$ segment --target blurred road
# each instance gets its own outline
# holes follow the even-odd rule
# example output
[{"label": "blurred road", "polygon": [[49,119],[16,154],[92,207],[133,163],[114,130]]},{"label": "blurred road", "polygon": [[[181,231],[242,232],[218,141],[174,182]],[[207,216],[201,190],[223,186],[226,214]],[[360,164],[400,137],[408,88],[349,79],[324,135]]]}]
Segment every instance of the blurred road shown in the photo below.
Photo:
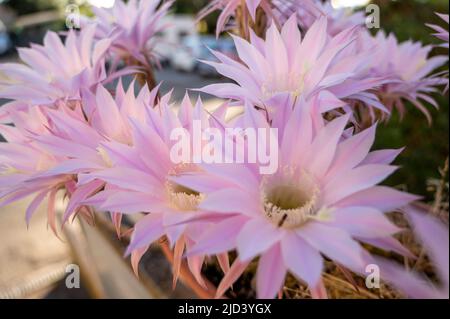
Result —
[{"label": "blurred road", "polygon": [[[207,85],[219,82],[220,81],[224,82],[224,79],[216,78],[206,78],[201,76],[194,73],[179,72],[170,68],[163,69],[165,70],[156,71],[156,78],[157,82],[162,82],[161,88],[161,92],[164,93],[169,92],[173,87],[173,98],[179,101],[183,98],[187,88],[188,89],[200,88]],[[200,94],[202,99],[207,101],[215,98],[211,96],[203,93]],[[191,97],[191,99],[196,99],[199,93],[194,91],[190,91],[189,94]]]}]

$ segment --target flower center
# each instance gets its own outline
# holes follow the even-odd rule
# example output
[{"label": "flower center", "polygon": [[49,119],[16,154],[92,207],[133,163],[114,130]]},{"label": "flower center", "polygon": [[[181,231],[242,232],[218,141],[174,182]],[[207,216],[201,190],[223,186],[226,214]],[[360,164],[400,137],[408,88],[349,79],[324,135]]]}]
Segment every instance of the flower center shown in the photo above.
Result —
[{"label": "flower center", "polygon": [[192,211],[196,210],[203,198],[202,194],[199,193],[193,190],[178,184],[172,182],[168,182],[167,185],[168,194],[171,205],[176,209],[182,211]]},{"label": "flower center", "polygon": [[267,100],[280,93],[284,93],[288,92],[295,97],[301,96],[303,94],[305,87],[305,78],[310,68],[309,64],[305,62],[303,70],[300,74],[297,72],[292,71],[288,74],[283,74],[283,77],[272,75],[268,75],[266,81],[262,84],[261,89],[262,94],[263,98]]},{"label": "flower center", "polygon": [[[166,188],[168,196],[169,201],[173,208],[180,211],[195,211],[200,203],[204,198],[203,194],[182,185],[176,183],[172,181],[166,181]],[[195,165],[187,164],[179,164],[170,172],[169,176],[175,176],[184,173],[198,171],[198,169]]]},{"label": "flower center", "polygon": [[263,180],[262,189],[262,201],[264,206],[264,210],[267,218],[278,227],[291,228],[296,228],[301,226],[310,219],[316,217],[317,213],[317,203],[319,190],[313,178],[308,173],[294,169],[288,168],[281,170],[281,173],[267,178]]}]

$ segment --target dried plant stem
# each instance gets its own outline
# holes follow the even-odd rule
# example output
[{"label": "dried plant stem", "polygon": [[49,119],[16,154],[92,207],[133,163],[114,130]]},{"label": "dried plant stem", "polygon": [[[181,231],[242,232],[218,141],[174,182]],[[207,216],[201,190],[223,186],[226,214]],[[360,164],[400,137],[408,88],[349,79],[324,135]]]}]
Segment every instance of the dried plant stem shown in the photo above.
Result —
[{"label": "dried plant stem", "polygon": [[365,289],[361,289],[360,287],[356,290],[354,285],[353,284],[333,275],[324,272],[323,276],[324,282],[327,286],[336,287],[347,290],[347,291],[356,292],[361,296],[372,299],[379,299],[379,296],[376,295],[370,292]]},{"label": "dried plant stem", "polygon": [[443,168],[439,170],[440,172],[441,178],[435,194],[435,199],[432,208],[432,214],[438,217],[440,217],[441,211],[442,211],[441,206],[442,201],[443,203],[443,197],[446,181],[446,175],[448,174],[449,166],[449,157],[447,157],[445,161],[444,166]]},{"label": "dried plant stem", "polygon": [[256,21],[253,23],[252,28],[257,36],[262,37],[264,37],[266,29],[267,29],[267,17],[263,9],[259,8],[258,8],[256,12]]},{"label": "dried plant stem", "polygon": [[137,64],[140,66],[144,68],[145,69],[144,73],[138,73],[137,75],[137,79],[141,87],[148,85],[149,89],[150,90],[151,90],[156,87],[156,80],[153,73],[152,69],[148,66],[145,66],[141,64]]},{"label": "dried plant stem", "polygon": [[241,0],[241,5],[237,8],[236,13],[236,21],[238,25],[238,32],[241,38],[243,38],[247,40],[249,40],[248,28],[246,22],[248,18],[247,17],[247,10],[245,2],[245,0]]},{"label": "dried plant stem", "polygon": [[[430,213],[440,219],[442,210],[441,208],[441,204],[443,200],[443,196],[445,187],[446,177],[448,173],[449,167],[449,157],[447,157],[445,161],[443,169],[439,169],[441,177],[440,181],[435,193],[435,197]],[[425,249],[422,247],[419,255],[412,269],[415,270],[419,267],[425,256]]]},{"label": "dried plant stem", "polygon": [[251,28],[258,37],[264,37],[267,26],[267,18],[265,13],[262,8],[258,7],[256,13],[256,21],[253,21],[250,15],[246,5],[245,0],[241,0],[241,4],[236,11],[236,20],[238,27],[238,34],[243,38],[249,41],[250,37],[249,29]]},{"label": "dried plant stem", "polygon": [[156,79],[155,79],[151,61],[148,57],[144,58],[146,59],[146,63],[145,64],[131,57],[125,60],[127,65],[132,66],[139,67],[140,71],[136,73],[136,78],[141,87],[148,85],[149,89],[151,90],[157,86]]}]

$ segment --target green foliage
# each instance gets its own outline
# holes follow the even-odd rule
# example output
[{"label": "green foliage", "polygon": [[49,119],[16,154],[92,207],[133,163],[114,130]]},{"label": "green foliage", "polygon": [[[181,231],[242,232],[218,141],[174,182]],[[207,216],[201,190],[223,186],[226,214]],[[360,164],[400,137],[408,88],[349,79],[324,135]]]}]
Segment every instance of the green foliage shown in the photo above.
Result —
[{"label": "green foliage", "polygon": [[207,3],[207,1],[203,0],[177,0],[174,5],[175,12],[185,14],[195,14],[201,10]]},{"label": "green foliage", "polygon": [[6,0],[2,3],[8,6],[15,10],[18,15],[30,14],[38,11],[49,10],[59,9],[64,1],[58,0]]},{"label": "green foliage", "polygon": [[399,170],[387,181],[388,184],[406,189],[411,192],[419,194],[430,200],[433,195],[426,192],[426,181],[431,178],[439,178],[438,168],[443,166],[446,159],[449,153],[449,142],[448,138],[449,130],[449,122],[448,97],[440,97],[437,99],[440,106],[440,110],[432,110],[433,120],[432,126],[428,124],[423,114],[411,105],[408,105],[409,109],[404,119],[400,120],[396,111],[388,124],[381,123],[378,130],[375,149],[388,148],[395,148],[406,147],[395,163],[401,166]]},{"label": "green foliage", "polygon": [[387,32],[394,32],[399,40],[403,41],[410,39],[427,43],[439,43],[439,40],[430,36],[430,29],[424,25],[427,23],[442,24],[442,21],[435,14],[435,12],[448,13],[450,3],[446,0],[402,0],[398,1],[386,0],[376,0],[371,2],[379,5],[381,12],[380,23],[381,21],[381,28]]},{"label": "green foliage", "polygon": [[[195,15],[203,8],[208,4],[209,0],[176,0],[174,7],[174,12],[181,14],[191,14]],[[219,10],[209,15],[204,19],[207,25],[207,33],[214,34],[215,30],[216,23],[219,15]]]}]

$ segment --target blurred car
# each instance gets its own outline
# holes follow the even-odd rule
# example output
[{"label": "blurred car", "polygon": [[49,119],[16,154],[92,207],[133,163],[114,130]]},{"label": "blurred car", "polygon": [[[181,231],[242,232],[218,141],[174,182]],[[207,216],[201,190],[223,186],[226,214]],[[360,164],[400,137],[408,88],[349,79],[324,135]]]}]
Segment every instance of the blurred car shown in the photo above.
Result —
[{"label": "blurred car", "polygon": [[185,15],[169,15],[163,19],[163,24],[169,26],[158,33],[151,44],[157,57],[162,65],[170,65],[181,70],[189,69],[189,57],[187,52],[184,52],[183,46],[185,42],[198,37],[197,30],[195,23],[195,19],[191,16]]},{"label": "blurred car", "polygon": [[230,38],[221,38],[219,42],[219,51],[227,56],[232,59],[237,60],[239,59],[235,46],[234,41]]},{"label": "blurred car", "polygon": [[195,62],[195,71],[199,74],[206,77],[213,77],[218,75],[215,69],[207,64],[200,61],[202,60],[213,61],[217,61],[217,59],[211,52],[211,50],[218,51],[219,49],[219,41],[213,36],[203,36],[201,40],[200,52]]},{"label": "blurred car", "polygon": [[0,55],[2,55],[6,53],[11,49],[12,45],[11,39],[3,22],[0,19]]},{"label": "blurred car", "polygon": [[183,38],[179,47],[172,53],[171,62],[172,67],[177,70],[187,72],[192,72],[195,68],[197,59],[201,53],[201,41],[199,35],[188,35]]},{"label": "blurred car", "polygon": [[213,61],[217,61],[216,57],[211,52],[211,50],[218,51],[228,56],[233,59],[237,59],[237,55],[232,38],[221,38],[217,39],[213,36],[205,35],[201,36],[197,35],[188,35],[183,38],[179,47],[172,53],[171,64],[174,69],[185,72],[196,72],[206,77],[214,77],[219,75],[214,68],[200,61],[202,60]]}]

